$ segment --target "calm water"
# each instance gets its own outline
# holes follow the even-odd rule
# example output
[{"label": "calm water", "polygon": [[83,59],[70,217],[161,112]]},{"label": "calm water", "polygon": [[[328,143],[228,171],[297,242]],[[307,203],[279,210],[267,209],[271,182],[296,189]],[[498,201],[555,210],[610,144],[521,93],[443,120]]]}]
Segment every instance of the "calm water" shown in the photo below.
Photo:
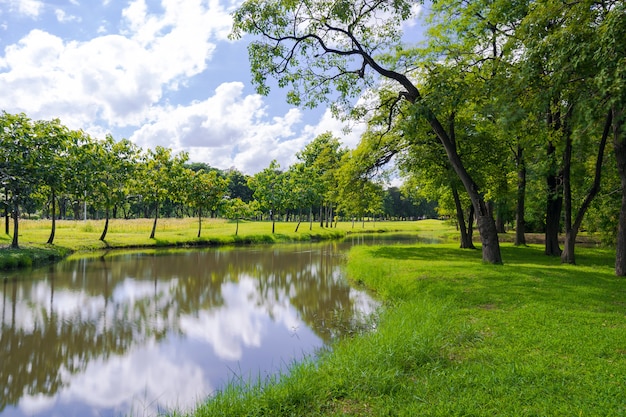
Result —
[{"label": "calm water", "polygon": [[352,244],[368,243],[371,238],[354,242],[194,250],[175,252],[122,254],[98,258],[66,261],[46,268],[22,273],[17,281],[9,273],[0,285],[0,416],[120,416],[132,413],[138,416],[152,416],[171,408],[188,409],[233,378],[258,379],[272,374],[350,331],[376,308],[376,303],[363,292],[350,287],[342,273],[345,249]]}]

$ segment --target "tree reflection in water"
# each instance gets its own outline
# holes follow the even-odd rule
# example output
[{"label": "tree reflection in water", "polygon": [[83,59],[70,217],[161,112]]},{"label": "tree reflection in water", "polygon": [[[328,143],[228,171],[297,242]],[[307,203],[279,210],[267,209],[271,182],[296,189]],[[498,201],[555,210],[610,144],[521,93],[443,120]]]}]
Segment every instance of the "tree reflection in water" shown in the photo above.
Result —
[{"label": "tree reflection in water", "polygon": [[118,255],[112,254],[94,259],[79,259],[7,277],[2,286],[2,332],[0,336],[0,416],[42,415],[127,414],[140,402],[141,414],[171,406],[191,406],[235,376],[272,374],[281,366],[312,352],[353,329],[375,308],[375,303],[363,293],[349,287],[342,275],[343,243],[139,253]]}]

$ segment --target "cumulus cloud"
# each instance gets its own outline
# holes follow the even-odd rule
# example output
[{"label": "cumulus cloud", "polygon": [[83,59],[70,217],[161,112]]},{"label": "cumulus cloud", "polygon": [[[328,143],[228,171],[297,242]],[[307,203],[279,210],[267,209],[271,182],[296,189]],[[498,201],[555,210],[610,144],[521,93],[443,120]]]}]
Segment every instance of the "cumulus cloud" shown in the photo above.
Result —
[{"label": "cumulus cloud", "polygon": [[149,63],[155,58],[133,41],[118,35],[99,37],[87,42],[65,41],[56,36],[36,28],[17,43],[6,48],[5,55],[0,61],[0,69],[8,70],[0,73],[0,89],[6,93],[0,98],[0,107],[23,111],[33,118],[46,118],[61,117],[70,127],[81,128],[100,118],[111,126],[123,126],[140,122],[143,118],[143,112],[159,99],[162,93],[161,77]]},{"label": "cumulus cloud", "polygon": [[[86,41],[67,41],[45,30],[33,29],[16,43],[5,47],[5,55],[0,58],[0,87],[5,93],[0,100],[0,107],[25,112],[33,118],[59,117],[74,128],[81,128],[99,119],[111,127],[141,125],[152,106],[157,105],[167,89],[177,89],[184,80],[199,74],[206,69],[206,64],[215,49],[212,37],[222,37],[230,21],[226,11],[217,4],[211,3],[205,8],[200,2],[182,1],[164,1],[165,12],[160,15],[148,15],[143,1],[136,1],[123,11],[128,28],[123,35],[105,35]],[[23,2],[13,5],[34,14],[35,4]],[[59,21],[66,21],[72,17],[57,9],[56,16]]]},{"label": "cumulus cloud", "polygon": [[[257,173],[275,159],[285,168],[295,161],[295,154],[317,135],[330,131],[351,147],[358,142],[359,130],[355,128],[349,135],[342,132],[343,125],[325,112],[318,121],[297,109],[283,106],[277,112],[274,99],[249,93],[241,77],[226,71],[219,80],[212,80],[214,68],[241,67],[244,54],[245,45],[232,43],[226,39],[232,24],[231,13],[239,2],[212,0],[164,0],[157,2],[134,0],[121,4],[104,0],[96,4],[72,0],[66,4],[72,8],[45,8],[43,2],[32,0],[0,0],[0,5],[7,4],[12,14],[34,18],[29,26],[9,20],[14,40],[0,39],[0,108],[12,113],[23,112],[33,119],[58,118],[71,129],[82,129],[99,138],[110,132],[115,138],[128,137],[145,149],[159,145],[172,148],[175,152],[188,151],[192,161],[206,162],[223,170],[233,166],[249,174]],[[237,54],[225,52],[219,62],[211,63],[218,48],[239,48]],[[89,11],[97,6],[102,16],[94,19]]]},{"label": "cumulus cloud", "polygon": [[267,166],[273,158],[283,162],[300,149],[306,139],[295,137],[295,126],[301,122],[302,114],[298,109],[290,109],[284,116],[268,118],[266,104],[260,95],[244,95],[244,85],[240,82],[222,83],[212,96],[205,100],[175,107],[155,110],[150,121],[137,130],[130,139],[141,146],[146,147],[159,145],[171,147],[176,151],[188,151],[192,160],[207,162],[219,168],[227,168],[234,166],[250,173],[256,172]]}]

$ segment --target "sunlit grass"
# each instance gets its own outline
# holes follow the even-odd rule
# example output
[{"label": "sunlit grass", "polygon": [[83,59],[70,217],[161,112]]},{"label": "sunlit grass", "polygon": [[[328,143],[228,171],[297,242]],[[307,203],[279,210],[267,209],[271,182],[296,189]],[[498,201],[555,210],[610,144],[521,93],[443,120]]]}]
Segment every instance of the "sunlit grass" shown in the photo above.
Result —
[{"label": "sunlit grass", "polygon": [[[158,218],[155,239],[149,239],[154,219],[111,219],[105,241],[99,241],[104,226],[105,220],[57,220],[54,245],[46,245],[52,226],[52,220],[35,220],[21,219],[19,225],[19,244],[22,249],[35,249],[43,252],[48,251],[55,256],[61,251],[89,251],[116,248],[136,248],[267,243],[332,239],[343,237],[351,233],[396,232],[422,233],[436,237],[442,237],[451,226],[436,220],[395,222],[368,221],[363,223],[339,222],[329,227],[323,227],[317,222],[312,223],[302,222],[296,232],[296,222],[275,222],[275,233],[272,233],[272,223],[268,221],[239,221],[238,232],[236,222],[223,219],[203,218],[201,235],[198,239],[198,218]],[[0,251],[0,258],[7,256],[6,263],[0,259],[0,267],[17,267],[30,263],[24,259],[17,262],[13,259],[19,251],[10,256],[7,250]],[[0,233],[0,247],[7,247],[11,242],[11,234]],[[4,218],[0,222],[0,231],[4,232]],[[46,258],[38,255],[35,260]]]}]

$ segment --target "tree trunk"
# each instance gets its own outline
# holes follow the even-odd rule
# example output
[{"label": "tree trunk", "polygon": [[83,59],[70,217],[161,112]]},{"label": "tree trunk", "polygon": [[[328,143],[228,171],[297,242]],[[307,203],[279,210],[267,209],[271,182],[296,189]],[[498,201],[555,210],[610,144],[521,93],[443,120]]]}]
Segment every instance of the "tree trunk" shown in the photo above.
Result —
[{"label": "tree trunk", "polygon": [[[563,251],[561,254],[561,262],[566,263],[575,264],[575,255],[574,251],[575,241],[575,234],[572,233],[572,209],[571,170],[572,142],[571,132],[568,127],[569,116],[566,116],[563,128],[565,139],[565,147],[563,155],[562,180],[563,188],[564,224],[565,238]],[[566,114],[571,115],[571,106]]]},{"label": "tree trunk", "polygon": [[272,220],[272,234],[276,233],[275,232],[275,220]]},{"label": "tree trunk", "polygon": [[77,201],[72,203],[72,207],[73,215],[74,220],[80,220],[80,201]]},{"label": "tree trunk", "polygon": [[329,226],[329,206],[327,205],[325,205],[324,215],[325,219],[325,227],[328,228]]},{"label": "tree trunk", "polygon": [[157,223],[159,212],[159,206],[158,201],[155,205],[155,215],[152,230],[149,238],[152,239],[156,238],[155,237],[155,234]]},{"label": "tree trunk", "polygon": [[15,249],[19,249],[19,204],[16,200],[14,203],[13,212],[13,236],[12,241],[11,248]]},{"label": "tree trunk", "polygon": [[238,232],[239,218],[237,215],[236,222],[236,229],[235,236],[239,235],[238,234]]},{"label": "tree trunk", "polygon": [[51,191],[52,203],[52,219],[51,232],[49,237],[46,243],[52,245],[54,241],[56,228],[56,196],[54,188],[53,187]]},{"label": "tree trunk", "polygon": [[526,245],[525,232],[525,202],[526,180],[526,175],[527,173],[525,161],[523,155],[523,149],[518,143],[517,152],[515,156],[517,169],[518,169],[517,176],[518,176],[517,189],[516,216],[516,226],[515,245],[517,246]]},{"label": "tree trunk", "polygon": [[[576,238],[585,215],[592,201],[600,191],[601,183],[601,177],[604,153],[612,122],[612,112],[609,112],[598,149],[598,153],[596,158],[594,179],[593,183],[581,205],[577,213],[573,224],[570,222],[570,227],[566,227],[566,231],[564,249],[561,255],[561,259],[562,263],[575,264],[575,246]],[[566,188],[570,186],[569,180],[563,184]],[[565,193],[566,199],[569,194],[571,199],[571,190]]]},{"label": "tree trunk", "polygon": [[202,211],[199,207],[198,212],[198,218],[199,224],[197,238],[200,238],[201,234],[202,224]]},{"label": "tree trunk", "polygon": [[333,203],[330,203],[329,209],[329,213],[328,216],[330,219],[330,226],[332,229],[333,225],[334,217],[333,217],[335,213],[333,211]]},{"label": "tree trunk", "polygon": [[505,222],[500,209],[498,207],[496,210],[496,220],[495,218],[496,226],[496,230],[500,233],[506,233]]},{"label": "tree trunk", "polygon": [[615,273],[618,276],[626,276],[626,140],[623,129],[623,110],[619,110],[613,109],[613,123],[612,121],[613,132],[614,150],[617,163],[617,167],[621,182],[622,197],[616,243],[616,250]]},{"label": "tree trunk", "polygon": [[8,197],[8,191],[6,187],[5,188],[5,234],[9,235],[9,223],[10,217],[9,213],[10,211],[10,207]]},{"label": "tree trunk", "polygon": [[324,227],[323,218],[323,203],[321,203],[320,206],[319,212],[320,224],[320,228],[322,228]]},{"label": "tree trunk", "polygon": [[99,239],[101,241],[105,241],[106,236],[108,232],[109,222],[110,215],[109,212],[109,208],[108,203],[105,209],[105,221],[104,228],[101,235]]},{"label": "tree trunk", "polygon": [[470,204],[469,209],[468,207],[467,228],[467,238],[471,245],[471,247],[469,248],[475,249],[475,247],[473,244],[473,226],[475,214],[473,205]]},{"label": "tree trunk", "polygon": [[561,256],[561,251],[558,236],[560,229],[560,220],[562,204],[562,196],[554,194],[554,190],[550,190],[548,194],[548,198],[546,212],[545,241],[545,254],[549,256]]},{"label": "tree trunk", "polygon": [[497,231],[493,217],[487,209],[485,201],[479,190],[478,186],[465,168],[459,156],[453,139],[448,135],[439,121],[432,112],[427,110],[425,115],[426,119],[444,147],[450,163],[452,167],[459,177],[465,188],[469,196],[476,213],[477,225],[480,234],[482,249],[482,258],[484,262],[495,264],[502,264],[501,253]]},{"label": "tree trunk", "polygon": [[468,234],[466,226],[464,214],[458,191],[456,185],[453,181],[451,184],[451,188],[455,205],[455,210],[460,233],[460,248],[465,249],[476,249],[472,241]]},{"label": "tree trunk", "polygon": [[310,230],[312,230],[313,218],[312,206],[310,206],[309,214],[309,218]]},{"label": "tree trunk", "polygon": [[[561,184],[562,179],[560,172],[558,175],[555,171],[554,161],[551,171],[546,178],[548,191],[547,194],[546,215],[545,234],[545,254],[549,256],[561,256],[561,250],[559,245],[558,236],[560,229],[561,212],[563,200]],[[547,151],[548,161],[552,158],[556,149],[551,141]]]}]

